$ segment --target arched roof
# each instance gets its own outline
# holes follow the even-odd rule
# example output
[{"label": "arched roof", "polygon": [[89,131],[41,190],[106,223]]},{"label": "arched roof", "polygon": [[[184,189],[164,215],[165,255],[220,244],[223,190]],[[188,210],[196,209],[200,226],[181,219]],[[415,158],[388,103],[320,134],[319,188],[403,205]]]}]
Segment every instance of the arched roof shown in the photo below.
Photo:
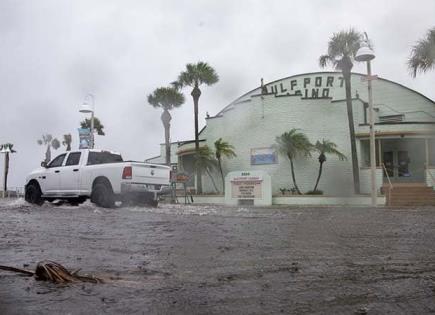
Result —
[{"label": "arched roof", "polygon": [[[294,75],[282,78],[266,83],[265,86],[272,85],[281,81],[299,77],[303,76],[307,76],[319,74],[341,74],[341,71],[319,71],[317,72],[311,72],[299,74]],[[260,86],[242,95],[226,106],[213,117],[218,117],[223,113],[230,107],[242,101],[246,98],[251,95],[255,95],[255,92],[260,93],[261,86]],[[435,106],[435,102],[426,96],[417,91],[414,90],[401,84],[384,78],[379,77],[376,79],[383,81],[396,85],[413,93],[414,93],[430,102]],[[363,77],[367,75],[359,73],[353,72],[352,71],[351,75],[355,75]]]}]

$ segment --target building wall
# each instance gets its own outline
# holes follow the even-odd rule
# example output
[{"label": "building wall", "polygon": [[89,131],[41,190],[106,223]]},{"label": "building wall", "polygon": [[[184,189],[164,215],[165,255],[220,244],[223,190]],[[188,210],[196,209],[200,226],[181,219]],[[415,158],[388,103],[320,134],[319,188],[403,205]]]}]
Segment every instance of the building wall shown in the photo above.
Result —
[{"label": "building wall", "polygon": [[[313,143],[318,140],[327,139],[337,144],[337,148],[348,157],[348,161],[340,161],[334,156],[327,157],[318,189],[323,190],[325,194],[339,196],[353,194],[353,187],[350,144],[344,89],[341,85],[341,73],[317,73],[291,77],[274,82],[265,86],[271,94],[261,96],[258,89],[250,92],[228,106],[216,116],[207,120],[207,126],[201,135],[212,149],[216,139],[222,138],[235,147],[237,158],[223,161],[224,173],[239,170],[264,170],[272,176],[272,192],[278,194],[280,188],[293,188],[288,158],[279,155],[278,164],[264,165],[250,165],[250,151],[254,148],[269,147],[274,144],[276,137],[293,128],[299,128]],[[434,103],[421,95],[392,82],[381,79],[374,81],[374,102],[381,115],[391,115],[403,112],[406,120],[435,121],[435,108]],[[313,189],[318,171],[317,156],[314,152],[311,158],[299,158],[294,161],[298,187],[304,192]],[[367,99],[367,83],[361,81],[361,75],[352,74],[352,95],[359,97],[353,100],[354,121],[356,132],[368,132],[368,128],[359,124],[364,123],[364,103]],[[314,83],[318,77],[322,77],[323,85],[319,87],[320,92],[324,89],[327,78],[332,76],[337,84],[329,88],[328,96],[332,98],[304,99],[299,95],[294,96],[298,87],[304,97],[304,80],[309,78],[312,84],[307,84],[306,88],[310,94],[313,87],[317,88]],[[204,192],[214,191],[207,177],[204,175]],[[423,127],[417,125],[403,125],[392,127],[416,130]],[[388,130],[392,126],[376,126],[377,131]],[[220,176],[216,173],[217,182],[220,182]],[[359,141],[356,148],[360,150]],[[293,96],[286,96],[287,92]]]}]

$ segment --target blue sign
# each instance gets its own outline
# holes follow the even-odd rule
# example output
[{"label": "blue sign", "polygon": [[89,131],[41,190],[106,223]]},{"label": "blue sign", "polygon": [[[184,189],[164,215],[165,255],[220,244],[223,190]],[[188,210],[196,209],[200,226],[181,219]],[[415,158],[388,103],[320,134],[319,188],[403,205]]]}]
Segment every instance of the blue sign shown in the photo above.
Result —
[{"label": "blue sign", "polygon": [[88,149],[90,148],[91,138],[91,133],[89,128],[78,128],[79,136],[79,149]]},{"label": "blue sign", "polygon": [[274,164],[278,163],[276,151],[272,148],[258,148],[254,149],[251,149],[251,165],[257,165]]}]

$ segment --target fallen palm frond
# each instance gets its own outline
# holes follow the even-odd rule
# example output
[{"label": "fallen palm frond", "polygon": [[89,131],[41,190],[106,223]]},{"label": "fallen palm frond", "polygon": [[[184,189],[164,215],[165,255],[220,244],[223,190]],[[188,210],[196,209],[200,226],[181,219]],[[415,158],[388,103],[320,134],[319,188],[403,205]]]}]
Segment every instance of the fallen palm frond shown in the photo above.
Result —
[{"label": "fallen palm frond", "polygon": [[3,270],[21,273],[25,274],[29,276],[33,276],[36,280],[49,281],[56,283],[84,282],[100,283],[104,282],[102,280],[93,276],[82,276],[77,274],[80,269],[73,272],[70,272],[64,267],[58,263],[51,261],[42,261],[38,263],[35,272],[23,269],[8,266],[4,266],[0,265],[0,270]]}]

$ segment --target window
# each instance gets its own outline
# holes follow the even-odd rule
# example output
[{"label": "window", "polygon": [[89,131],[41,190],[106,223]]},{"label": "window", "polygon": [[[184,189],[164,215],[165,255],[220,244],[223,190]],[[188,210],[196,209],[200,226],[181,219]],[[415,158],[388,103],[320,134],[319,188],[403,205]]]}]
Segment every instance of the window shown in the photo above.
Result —
[{"label": "window", "polygon": [[77,165],[79,164],[81,153],[79,152],[72,152],[74,153],[70,153],[68,157],[66,162],[66,166]]},{"label": "window", "polygon": [[123,162],[121,155],[111,153],[106,151],[101,151],[103,152],[89,152],[88,160],[87,165],[93,165],[100,164]]},{"label": "window", "polygon": [[58,156],[53,160],[49,163],[48,167],[50,168],[54,167],[58,167],[62,166],[62,164],[66,155],[67,154],[62,154]]}]

